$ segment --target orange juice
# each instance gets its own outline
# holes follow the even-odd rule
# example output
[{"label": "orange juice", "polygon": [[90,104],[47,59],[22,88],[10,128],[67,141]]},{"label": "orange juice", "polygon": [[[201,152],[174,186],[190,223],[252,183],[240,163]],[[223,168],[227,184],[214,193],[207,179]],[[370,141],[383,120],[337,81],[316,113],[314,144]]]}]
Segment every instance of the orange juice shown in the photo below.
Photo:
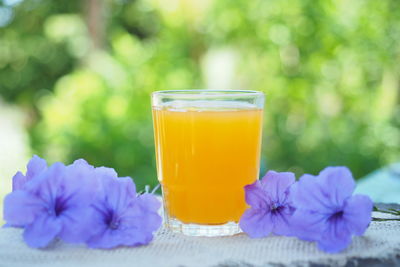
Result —
[{"label": "orange juice", "polygon": [[244,192],[244,186],[252,183],[258,178],[262,125],[262,110],[255,107],[241,107],[239,102],[238,106],[218,104],[219,108],[205,105],[196,106],[189,108],[153,107],[153,111],[158,177],[163,189],[163,196],[165,208],[169,217],[177,219],[184,223],[215,225],[231,222],[238,222],[246,207]]}]

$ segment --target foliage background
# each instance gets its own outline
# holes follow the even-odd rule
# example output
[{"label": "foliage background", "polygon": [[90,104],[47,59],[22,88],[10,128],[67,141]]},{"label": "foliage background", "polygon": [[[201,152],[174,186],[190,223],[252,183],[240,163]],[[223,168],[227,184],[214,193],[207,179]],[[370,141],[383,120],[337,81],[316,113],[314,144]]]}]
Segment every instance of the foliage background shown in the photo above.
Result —
[{"label": "foliage background", "polygon": [[62,161],[68,163],[81,156],[93,164],[114,167],[121,176],[133,176],[140,189],[146,184],[154,185],[156,181],[150,98],[151,91],[169,89],[208,88],[252,89],[264,91],[267,96],[262,158],[262,173],[268,168],[294,171],[298,176],[305,172],[317,173],[327,165],[348,165],[357,178],[400,158],[400,96],[399,92],[400,26],[400,2],[396,0],[203,0],[58,0],[0,0],[0,94],[3,99],[19,106],[26,115],[26,128],[29,133],[31,151],[51,161]]}]

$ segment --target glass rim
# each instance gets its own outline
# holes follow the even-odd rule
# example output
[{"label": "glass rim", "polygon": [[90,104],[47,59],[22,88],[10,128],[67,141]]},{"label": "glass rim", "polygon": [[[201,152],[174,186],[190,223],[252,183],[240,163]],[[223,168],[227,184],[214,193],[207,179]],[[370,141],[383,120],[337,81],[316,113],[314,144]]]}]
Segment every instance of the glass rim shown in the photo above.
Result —
[{"label": "glass rim", "polygon": [[151,94],[154,96],[175,97],[180,97],[178,96],[185,97],[183,96],[190,97],[197,97],[201,96],[206,97],[242,97],[240,96],[249,97],[257,97],[266,95],[262,91],[248,90],[244,90],[224,89],[185,89],[181,90],[165,90],[155,91]]}]

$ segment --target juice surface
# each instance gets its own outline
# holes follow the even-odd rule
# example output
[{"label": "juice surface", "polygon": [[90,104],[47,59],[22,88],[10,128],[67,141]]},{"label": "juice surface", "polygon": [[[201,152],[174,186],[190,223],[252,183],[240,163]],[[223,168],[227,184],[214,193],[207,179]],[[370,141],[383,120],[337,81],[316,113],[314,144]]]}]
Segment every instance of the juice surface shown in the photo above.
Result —
[{"label": "juice surface", "polygon": [[229,222],[238,222],[246,207],[244,196],[244,186],[252,183],[258,178],[262,125],[262,110],[248,107],[237,108],[222,105],[219,109],[194,107],[185,109],[179,109],[167,107],[153,108],[153,112],[158,176],[163,189],[164,203],[168,216],[175,218],[185,223],[208,224],[223,224]]}]

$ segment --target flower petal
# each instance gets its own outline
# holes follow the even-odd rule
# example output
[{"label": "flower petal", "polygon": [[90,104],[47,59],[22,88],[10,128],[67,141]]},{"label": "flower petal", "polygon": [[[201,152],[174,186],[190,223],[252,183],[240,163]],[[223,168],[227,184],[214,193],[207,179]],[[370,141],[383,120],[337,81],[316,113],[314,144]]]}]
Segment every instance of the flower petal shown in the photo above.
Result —
[{"label": "flower petal", "polygon": [[156,213],[150,212],[152,213],[148,213],[145,215],[145,219],[142,222],[142,226],[141,230],[146,236],[146,240],[140,244],[142,244],[149,243],[153,238],[153,233],[155,232],[161,227],[162,223],[162,217],[157,213]]},{"label": "flower petal", "polygon": [[286,199],[286,192],[291,185],[295,182],[295,175],[290,172],[282,172],[268,171],[261,181],[262,187],[265,192],[274,202],[283,203]]},{"label": "flower petal", "polygon": [[241,229],[248,235],[253,238],[259,238],[268,236],[271,232],[273,228],[273,223],[270,212],[266,212],[258,209],[250,208],[245,211],[240,220],[239,224]]},{"label": "flower petal", "polygon": [[139,214],[136,212],[132,212],[131,214],[127,214],[122,218],[121,223],[121,230],[130,235],[131,236],[130,240],[125,241],[122,239],[123,244],[129,246],[143,245],[149,243],[153,238],[153,233],[158,230],[162,223],[162,219],[160,215],[156,213],[152,212],[142,212]]},{"label": "flower petal", "polygon": [[118,228],[112,229],[105,223],[106,219],[109,215],[101,203],[96,203],[94,218],[95,219],[92,225],[94,230],[92,236],[87,240],[86,244],[92,248],[100,248],[107,249],[123,245],[128,246],[134,246],[142,244],[146,244],[151,241],[153,229],[151,228],[154,224],[151,217],[152,213],[147,213],[143,211],[136,201],[131,201],[132,205],[128,203],[132,207],[119,214],[114,214],[114,216],[119,217],[119,223]]},{"label": "flower petal", "polygon": [[89,248],[95,248],[108,249],[116,247],[121,245],[118,239],[116,239],[116,235],[117,233],[115,231],[108,228],[104,228],[104,231],[96,235],[91,237],[86,243]]},{"label": "flower petal", "polygon": [[65,172],[65,166],[61,163],[57,162],[52,165],[45,171],[38,175],[37,178],[32,180],[25,185],[25,190],[30,193],[37,196],[46,201],[51,202],[55,200],[58,192],[61,188],[60,184],[64,180]]},{"label": "flower petal", "polygon": [[257,181],[252,184],[244,186],[245,192],[245,199],[247,203],[251,206],[255,208],[267,208],[267,203],[271,202],[270,201],[270,200],[265,193],[262,188],[260,181]]},{"label": "flower petal", "polygon": [[127,207],[128,203],[132,201],[136,196],[136,192],[135,185],[131,178],[127,177],[121,178],[116,178],[108,176],[103,176],[101,180],[103,188],[103,194],[106,196],[109,207],[118,213],[122,211]]},{"label": "flower petal", "polygon": [[291,217],[294,211],[294,209],[288,206],[284,207],[283,207],[280,211],[273,214],[272,215],[272,220],[274,225],[273,232],[274,234],[281,235],[290,236],[292,232],[291,226],[290,221],[291,223]]},{"label": "flower petal", "polygon": [[326,196],[329,197],[329,201],[333,204],[337,206],[342,207],[346,198],[351,196],[355,188],[355,182],[352,175],[351,171],[346,167],[328,167],[321,171],[318,177],[318,181],[321,186],[321,188]]},{"label": "flower petal", "polygon": [[47,168],[47,162],[43,159],[39,157],[36,155],[34,155],[27,165],[27,169],[26,176],[28,181],[30,180]]},{"label": "flower petal", "polygon": [[89,166],[93,169],[95,168],[91,165],[85,160],[81,158],[82,159],[78,159],[76,160],[70,165],[69,166],[84,165]]},{"label": "flower petal", "polygon": [[89,238],[84,242],[90,247],[95,247],[95,245],[105,232],[110,228],[107,227],[109,227],[106,223],[106,222],[108,218],[108,213],[107,209],[104,204],[105,203],[95,201],[93,205],[89,208],[92,209],[91,214],[91,222],[85,225],[90,227],[90,229],[88,229],[89,233]]},{"label": "flower petal", "polygon": [[67,178],[68,182],[73,182],[76,186],[73,187],[73,189],[76,189],[76,187],[89,186],[93,186],[95,185],[89,183],[94,183],[97,181],[94,172],[94,167],[88,164],[87,163],[86,161],[82,160],[78,160],[73,162],[73,164],[66,167]]},{"label": "flower petal", "polygon": [[95,167],[96,175],[101,177],[104,176],[109,176],[117,179],[118,175],[114,169],[113,168],[101,167],[97,167],[96,169]]},{"label": "flower petal", "polygon": [[339,252],[343,250],[349,246],[352,240],[352,236],[348,228],[347,228],[345,220],[342,218],[335,220],[329,220],[328,225],[327,223],[327,228],[321,236],[320,240],[318,240],[318,247],[322,250],[329,253],[335,253]]},{"label": "flower petal", "polygon": [[12,179],[12,191],[18,190],[22,190],[24,186],[27,181],[27,177],[24,175],[19,171],[14,175],[14,177]]},{"label": "flower petal", "polygon": [[[150,242],[153,236],[153,232],[159,229],[162,223],[162,217],[157,213],[160,206],[160,202],[154,196],[150,194],[147,194],[140,196],[123,218],[123,224],[130,227],[134,227],[140,229],[148,237],[146,242]],[[145,198],[141,197],[145,195]]]},{"label": "flower petal", "polygon": [[56,217],[44,213],[37,217],[34,222],[26,227],[23,236],[25,241],[30,247],[37,248],[43,248],[49,245],[51,241],[55,238],[60,231],[62,226],[60,222]]},{"label": "flower petal", "polygon": [[291,218],[291,234],[303,240],[312,241],[319,240],[322,234],[326,228],[327,215],[316,212],[307,210],[296,209]]},{"label": "flower petal", "polygon": [[69,208],[58,217],[62,224],[62,229],[59,235],[60,239],[66,242],[73,243],[82,243],[86,241],[90,238],[94,231],[93,227],[95,224],[94,220],[97,218],[93,214],[93,210],[84,206],[82,207]]},{"label": "flower petal", "polygon": [[7,195],[4,200],[4,220],[9,224],[13,226],[23,226],[32,223],[37,215],[43,208],[43,204],[41,200],[34,195],[33,195],[21,190],[17,190]]},{"label": "flower petal", "polygon": [[354,195],[346,200],[343,212],[343,217],[346,222],[348,227],[353,234],[357,235],[361,235],[365,232],[369,225],[371,221],[371,215],[373,207],[373,203],[371,199],[367,196],[363,195]]},{"label": "flower petal", "polygon": [[106,229],[103,233],[92,237],[87,243],[88,247],[93,248],[109,249],[120,246],[135,246],[147,244],[147,237],[144,232],[138,229],[134,228],[128,228],[123,231],[119,230]]},{"label": "flower petal", "polygon": [[131,177],[120,177],[118,178],[119,182],[124,184],[123,187],[128,198],[130,199],[134,197],[136,197],[136,186]]},{"label": "flower petal", "polygon": [[140,195],[137,197],[137,201],[141,208],[152,212],[157,212],[161,206],[161,203],[153,194],[147,193]]},{"label": "flower petal", "polygon": [[66,203],[66,208],[75,207],[82,207],[90,205],[93,199],[100,189],[100,183],[97,177],[94,172],[94,167],[82,161],[75,161],[73,165],[66,166],[65,175],[65,179],[62,179],[60,183],[63,190],[62,192],[58,192],[60,198],[69,200]]},{"label": "flower petal", "polygon": [[318,177],[307,174],[302,176],[298,182],[293,184],[290,188],[290,200],[296,209],[306,209],[312,211],[317,211],[321,213],[329,213],[337,207],[331,203],[327,197],[325,191],[329,189],[323,189],[318,181]]}]

